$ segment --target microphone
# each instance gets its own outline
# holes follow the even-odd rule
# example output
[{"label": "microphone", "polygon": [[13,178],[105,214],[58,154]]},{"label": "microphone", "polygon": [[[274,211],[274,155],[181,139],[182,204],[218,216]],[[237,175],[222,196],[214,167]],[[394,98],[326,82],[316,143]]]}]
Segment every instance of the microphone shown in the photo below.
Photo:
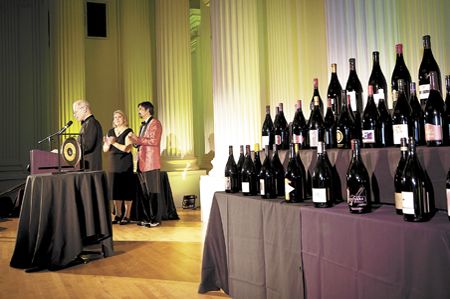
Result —
[{"label": "microphone", "polygon": [[65,126],[59,131],[59,134],[61,134],[67,130],[67,128],[69,128],[73,123],[72,119],[71,121],[70,119]]}]

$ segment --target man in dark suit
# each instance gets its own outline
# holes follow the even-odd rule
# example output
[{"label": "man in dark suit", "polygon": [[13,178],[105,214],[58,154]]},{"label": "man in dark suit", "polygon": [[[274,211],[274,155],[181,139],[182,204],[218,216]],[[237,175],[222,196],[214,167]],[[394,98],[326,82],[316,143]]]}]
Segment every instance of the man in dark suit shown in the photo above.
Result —
[{"label": "man in dark suit", "polygon": [[102,170],[102,137],[103,135],[102,128],[99,122],[97,121],[92,113],[90,106],[88,102],[84,100],[78,100],[73,103],[73,114],[76,119],[81,122],[82,126],[81,125],[80,133],[82,137],[82,148],[84,152],[85,170]]}]

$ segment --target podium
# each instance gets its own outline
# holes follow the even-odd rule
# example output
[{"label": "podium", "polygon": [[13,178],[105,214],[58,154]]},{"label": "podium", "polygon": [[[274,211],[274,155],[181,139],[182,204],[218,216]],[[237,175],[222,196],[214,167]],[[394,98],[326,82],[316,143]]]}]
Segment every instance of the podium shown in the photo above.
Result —
[{"label": "podium", "polygon": [[74,171],[81,170],[80,163],[73,165],[69,165],[66,161],[61,154],[51,152],[42,150],[35,149],[30,151],[30,173],[33,174],[51,173],[59,171],[59,164],[60,162],[61,171]]}]

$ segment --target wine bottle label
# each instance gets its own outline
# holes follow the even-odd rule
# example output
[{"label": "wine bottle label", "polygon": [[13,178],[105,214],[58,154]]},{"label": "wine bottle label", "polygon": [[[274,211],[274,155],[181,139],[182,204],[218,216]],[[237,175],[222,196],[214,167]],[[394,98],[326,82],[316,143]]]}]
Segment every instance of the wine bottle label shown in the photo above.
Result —
[{"label": "wine bottle label", "polygon": [[442,141],[443,135],[442,131],[442,127],[441,125],[437,125],[426,123],[425,126],[425,140],[428,141]]},{"label": "wine bottle label", "polygon": [[348,90],[347,95],[350,96],[350,103],[352,111],[356,111],[357,109],[357,104],[356,91],[349,91]]},{"label": "wine bottle label", "polygon": [[261,195],[265,195],[265,186],[264,179],[260,179],[260,193]]},{"label": "wine bottle label", "polygon": [[291,192],[295,190],[295,188],[293,188],[291,183],[292,183],[289,179],[285,178],[285,199],[286,201],[290,201],[291,199]]},{"label": "wine bottle label", "polygon": [[318,138],[318,130],[311,130],[309,131],[310,147],[317,147],[318,141],[319,141]]},{"label": "wine bottle label", "polygon": [[401,138],[407,138],[408,140],[408,125],[406,124],[397,124],[393,125],[393,132],[394,144],[398,144],[402,143],[400,141]]},{"label": "wine bottle label", "polygon": [[250,191],[250,183],[248,182],[242,182],[242,192],[245,193],[249,193]]},{"label": "wine bottle label", "polygon": [[400,192],[395,192],[395,208],[401,210],[402,210],[402,193]]},{"label": "wine bottle label", "polygon": [[303,136],[301,135],[293,134],[292,139],[292,143],[297,144],[302,144],[304,140]]},{"label": "wine bottle label", "polygon": [[450,190],[448,187],[446,190],[447,204],[447,209],[448,215],[450,218]]},{"label": "wine bottle label", "polygon": [[342,147],[343,144],[341,143],[343,143],[344,135],[341,130],[337,129],[336,132],[336,137],[338,145],[338,147]]},{"label": "wine bottle label", "polygon": [[268,136],[262,136],[262,146],[264,150],[265,146],[268,146],[270,141],[270,137]]},{"label": "wine bottle label", "polygon": [[325,188],[312,188],[312,198],[313,202],[320,203],[326,203],[327,201],[327,189]]},{"label": "wine bottle label", "polygon": [[225,190],[231,190],[231,177],[225,177]]},{"label": "wine bottle label", "polygon": [[349,206],[350,210],[360,210],[367,205],[367,192],[364,186],[360,186],[356,193],[352,193],[348,187],[347,189],[347,202]]},{"label": "wine bottle label", "polygon": [[281,135],[275,135],[275,144],[277,145],[281,145],[281,141],[282,141]]},{"label": "wine bottle label", "polygon": [[428,99],[430,90],[430,84],[421,84],[423,85],[419,85],[419,99]]},{"label": "wine bottle label", "polygon": [[414,205],[414,196],[413,192],[402,192],[402,208],[403,214],[408,214],[413,215],[415,214]]},{"label": "wine bottle label", "polygon": [[398,98],[398,91],[396,90],[392,90],[392,102],[395,103],[397,102]]},{"label": "wine bottle label", "polygon": [[373,94],[373,98],[376,105],[377,106],[378,106],[379,100],[382,99],[384,100],[385,98],[384,90],[381,87],[377,92]]},{"label": "wine bottle label", "polygon": [[362,138],[363,143],[375,143],[375,130],[362,130]]}]

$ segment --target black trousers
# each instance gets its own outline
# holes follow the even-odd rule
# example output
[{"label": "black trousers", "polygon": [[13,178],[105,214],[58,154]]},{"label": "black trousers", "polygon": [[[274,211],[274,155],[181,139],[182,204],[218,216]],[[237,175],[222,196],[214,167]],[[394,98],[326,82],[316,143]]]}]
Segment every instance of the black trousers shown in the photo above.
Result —
[{"label": "black trousers", "polygon": [[162,212],[163,206],[161,201],[160,190],[160,173],[159,169],[141,173],[138,169],[138,176],[140,185],[142,192],[141,202],[143,209],[143,222],[161,222],[162,218]]}]

